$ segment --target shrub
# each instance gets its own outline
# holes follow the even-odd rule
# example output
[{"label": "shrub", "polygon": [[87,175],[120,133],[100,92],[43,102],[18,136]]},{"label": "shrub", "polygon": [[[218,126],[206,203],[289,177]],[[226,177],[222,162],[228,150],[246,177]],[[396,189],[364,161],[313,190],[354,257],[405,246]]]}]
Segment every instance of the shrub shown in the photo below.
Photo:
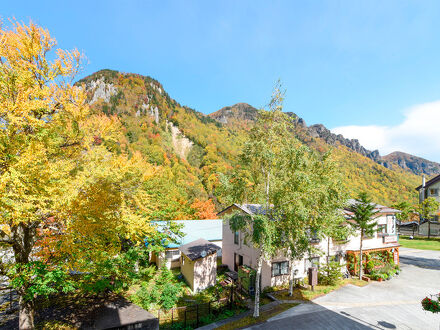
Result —
[{"label": "shrub", "polygon": [[169,309],[175,306],[183,291],[183,284],[177,281],[174,277],[171,271],[163,267],[154,277],[153,279],[142,283],[140,288],[132,297],[133,301],[145,309],[150,309],[154,307]]},{"label": "shrub", "polygon": [[340,264],[332,261],[328,265],[326,264],[321,267],[319,271],[319,274],[318,279],[320,284],[327,285],[335,285],[338,281],[342,279],[342,275],[341,268]]},{"label": "shrub", "polygon": [[374,268],[375,265],[373,260],[370,259],[366,264],[365,271],[366,269],[366,273],[371,273]]},{"label": "shrub", "polygon": [[179,298],[180,294],[182,290],[182,287],[180,283],[172,283],[168,282],[163,286],[161,291],[159,303],[163,308],[167,309],[171,309],[177,302]]},{"label": "shrub", "polygon": [[427,297],[423,299],[421,303],[424,310],[429,311],[433,313],[439,313],[440,311],[440,298],[435,299],[431,299]]}]

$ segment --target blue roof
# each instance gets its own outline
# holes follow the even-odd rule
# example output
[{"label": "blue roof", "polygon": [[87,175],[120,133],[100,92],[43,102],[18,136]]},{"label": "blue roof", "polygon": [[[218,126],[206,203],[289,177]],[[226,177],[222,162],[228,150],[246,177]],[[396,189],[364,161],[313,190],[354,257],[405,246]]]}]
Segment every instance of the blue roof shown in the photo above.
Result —
[{"label": "blue roof", "polygon": [[[180,240],[180,244],[171,243],[166,247],[171,248],[176,248],[182,245],[189,243],[198,239],[202,238],[209,241],[217,241],[222,240],[222,219],[216,219],[214,220],[175,220],[172,222],[179,224],[183,224],[181,232],[185,234]],[[162,221],[157,221],[158,224]]]}]

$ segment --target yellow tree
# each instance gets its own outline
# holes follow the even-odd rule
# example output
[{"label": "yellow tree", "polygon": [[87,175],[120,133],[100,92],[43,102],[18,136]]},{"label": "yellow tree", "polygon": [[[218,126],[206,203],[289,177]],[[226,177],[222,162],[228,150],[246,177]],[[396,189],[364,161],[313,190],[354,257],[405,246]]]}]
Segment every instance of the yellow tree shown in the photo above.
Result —
[{"label": "yellow tree", "polygon": [[[14,259],[9,263],[0,264],[0,271],[9,276],[13,267],[15,275],[23,274],[35,260],[35,243],[40,237],[43,225],[50,222],[52,228],[59,232],[60,248],[69,252],[72,262],[66,267],[88,268],[82,261],[90,257],[99,257],[99,251],[112,251],[117,254],[121,239],[142,240],[151,230],[146,219],[149,211],[145,208],[147,196],[139,187],[155,170],[138,155],[130,158],[119,150],[119,124],[116,118],[89,115],[85,92],[71,84],[80,67],[80,54],[77,50],[67,51],[58,49],[51,55],[57,43],[48,31],[32,23],[25,25],[12,19],[9,30],[0,25],[0,244],[13,251]],[[24,274],[16,286],[20,298],[19,329],[32,329],[34,309],[33,303],[36,293],[30,295]]]}]

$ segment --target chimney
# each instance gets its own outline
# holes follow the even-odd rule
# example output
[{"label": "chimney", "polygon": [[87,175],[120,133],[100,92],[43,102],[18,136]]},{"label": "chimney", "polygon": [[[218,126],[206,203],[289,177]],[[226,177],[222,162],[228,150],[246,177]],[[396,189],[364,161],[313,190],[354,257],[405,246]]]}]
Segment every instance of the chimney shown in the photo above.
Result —
[{"label": "chimney", "polygon": [[422,180],[422,184],[421,188],[419,192],[419,203],[422,203],[425,199],[425,191],[426,181],[425,176],[423,173]]}]

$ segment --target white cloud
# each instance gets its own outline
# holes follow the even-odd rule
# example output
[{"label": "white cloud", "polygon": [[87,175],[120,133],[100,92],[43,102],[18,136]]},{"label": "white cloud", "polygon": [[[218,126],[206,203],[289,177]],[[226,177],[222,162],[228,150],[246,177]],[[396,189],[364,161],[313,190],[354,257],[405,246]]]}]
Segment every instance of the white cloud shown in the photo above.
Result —
[{"label": "white cloud", "polygon": [[363,146],[371,150],[378,149],[382,156],[394,151],[401,151],[416,155],[434,161],[440,162],[440,101],[436,101],[415,106],[407,110],[405,113],[403,122],[395,126],[380,126],[376,125],[360,126],[342,126],[331,129],[332,133],[341,134],[347,138],[354,139],[358,139]]}]

